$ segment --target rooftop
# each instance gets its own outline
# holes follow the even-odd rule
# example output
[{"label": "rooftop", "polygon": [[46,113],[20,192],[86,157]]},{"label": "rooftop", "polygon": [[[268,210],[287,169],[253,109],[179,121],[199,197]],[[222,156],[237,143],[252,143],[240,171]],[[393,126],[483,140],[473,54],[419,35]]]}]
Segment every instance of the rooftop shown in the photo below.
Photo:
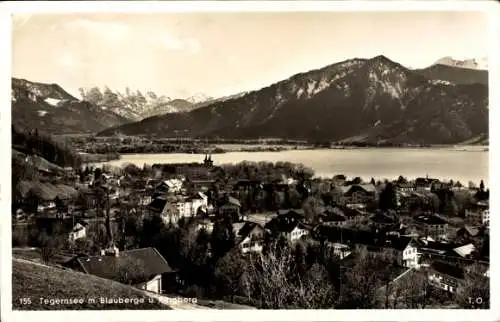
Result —
[{"label": "rooftop", "polygon": [[426,215],[422,214],[414,217],[413,219],[418,222],[430,225],[443,225],[447,223],[446,221],[435,215]]},{"label": "rooftop", "polygon": [[[77,260],[86,273],[113,280],[120,280],[120,269],[125,269],[128,276],[136,284],[144,282],[157,275],[174,271],[155,248],[150,247],[148,248],[135,249],[120,252],[118,257],[109,255],[101,256],[95,256],[84,258],[78,258]],[[139,271],[137,266],[132,267],[126,266],[131,262],[136,262],[140,264]],[[119,265],[121,263],[125,264],[123,266]]]},{"label": "rooftop", "polygon": [[433,261],[431,265],[431,268],[438,272],[455,278],[462,279],[464,278],[464,271],[459,267],[443,261]]}]

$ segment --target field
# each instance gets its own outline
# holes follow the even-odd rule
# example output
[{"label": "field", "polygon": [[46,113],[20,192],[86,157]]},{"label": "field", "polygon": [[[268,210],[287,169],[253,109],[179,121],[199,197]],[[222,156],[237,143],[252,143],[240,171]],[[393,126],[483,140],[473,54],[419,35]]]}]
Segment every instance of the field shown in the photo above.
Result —
[{"label": "field", "polygon": [[[18,259],[13,259],[12,279],[13,291],[12,296],[13,310],[92,310],[99,309],[103,310],[130,309],[142,310],[162,309],[166,310],[170,308],[149,297],[137,289],[115,282],[97,277],[72,271],[59,269]],[[109,304],[101,303],[100,297],[112,299],[133,299],[140,300],[140,303]],[[83,299],[83,303],[70,304],[66,303],[57,304],[49,300],[55,301],[57,299]],[[88,299],[95,299],[94,303]],[[153,303],[149,303],[149,299],[153,300]]]}]

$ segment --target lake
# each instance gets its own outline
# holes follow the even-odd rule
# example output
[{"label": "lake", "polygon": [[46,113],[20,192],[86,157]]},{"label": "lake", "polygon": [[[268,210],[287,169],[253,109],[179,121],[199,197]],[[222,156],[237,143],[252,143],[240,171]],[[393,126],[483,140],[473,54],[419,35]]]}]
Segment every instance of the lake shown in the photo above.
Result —
[{"label": "lake", "polygon": [[[349,177],[358,176],[366,180],[374,179],[396,178],[400,175],[410,178],[427,176],[444,180],[458,180],[465,185],[471,180],[478,185],[482,178],[488,186],[489,168],[489,154],[484,147],[475,146],[455,148],[451,147],[435,148],[364,148],[342,149],[292,150],[276,152],[231,152],[211,155],[215,165],[245,161],[257,162],[262,161],[276,162],[281,161],[287,161],[293,163],[301,163],[315,171],[316,176],[331,177],[337,174],[344,174]],[[120,167],[128,163],[133,163],[142,168],[143,164],[166,163],[202,162],[205,155],[178,153],[174,154],[123,154],[120,159],[102,163]]]}]

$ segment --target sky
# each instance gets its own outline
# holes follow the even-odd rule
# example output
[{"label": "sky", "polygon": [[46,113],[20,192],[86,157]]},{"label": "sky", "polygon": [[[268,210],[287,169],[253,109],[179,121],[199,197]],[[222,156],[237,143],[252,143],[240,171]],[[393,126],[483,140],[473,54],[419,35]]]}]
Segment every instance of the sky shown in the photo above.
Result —
[{"label": "sky", "polygon": [[415,68],[427,67],[442,57],[449,56],[460,59],[486,57],[488,52],[488,22],[484,13],[478,12],[288,12],[192,13],[94,13],[14,15],[12,36],[12,76],[40,82],[57,83],[74,95],[78,95],[78,88],[105,87],[123,92],[127,86],[132,90],[152,91],[159,95],[182,98],[201,93],[215,98],[261,88],[296,74],[352,58],[370,58],[381,54],[408,67]]}]

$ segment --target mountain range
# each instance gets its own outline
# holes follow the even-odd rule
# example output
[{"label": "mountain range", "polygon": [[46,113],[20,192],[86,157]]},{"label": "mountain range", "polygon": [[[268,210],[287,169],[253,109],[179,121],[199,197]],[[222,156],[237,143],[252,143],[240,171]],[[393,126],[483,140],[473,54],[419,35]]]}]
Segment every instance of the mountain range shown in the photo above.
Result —
[{"label": "mountain range", "polygon": [[105,136],[119,133],[127,135],[149,135],[163,137],[200,137],[242,139],[269,138],[304,139],[318,141],[333,141],[379,143],[442,144],[456,144],[479,136],[488,137],[488,74],[486,70],[460,68],[437,63],[425,69],[410,69],[383,56],[378,56],[370,59],[355,58],[296,75],[262,89],[215,101],[187,112],[152,116],[143,120],[107,129],[98,134]]},{"label": "mountain range", "polygon": [[470,69],[484,70],[488,70],[488,61],[487,57],[485,57],[478,59],[473,58],[471,59],[467,59],[461,60],[455,59],[449,56],[447,56],[442,58],[435,62],[435,64],[444,65],[455,67]]},{"label": "mountain range", "polygon": [[72,133],[91,133],[104,130],[106,128],[130,122],[130,120],[112,112],[104,110],[87,101],[80,100],[71,95],[57,84],[48,84],[33,82],[22,79],[12,78],[12,91],[11,102],[12,124],[21,128],[30,129],[38,129],[55,134]]},{"label": "mountain range", "polygon": [[206,102],[212,101],[215,99],[202,94],[197,94],[185,99],[175,98],[157,94],[150,91],[143,95],[140,91],[131,91],[128,87],[123,94],[117,91],[113,91],[106,86],[102,92],[98,87],[94,87],[87,90],[80,88],[80,94],[83,99],[92,103],[102,109],[107,110],[133,121],[137,121],[151,116],[170,113],[188,112],[203,105]]}]

